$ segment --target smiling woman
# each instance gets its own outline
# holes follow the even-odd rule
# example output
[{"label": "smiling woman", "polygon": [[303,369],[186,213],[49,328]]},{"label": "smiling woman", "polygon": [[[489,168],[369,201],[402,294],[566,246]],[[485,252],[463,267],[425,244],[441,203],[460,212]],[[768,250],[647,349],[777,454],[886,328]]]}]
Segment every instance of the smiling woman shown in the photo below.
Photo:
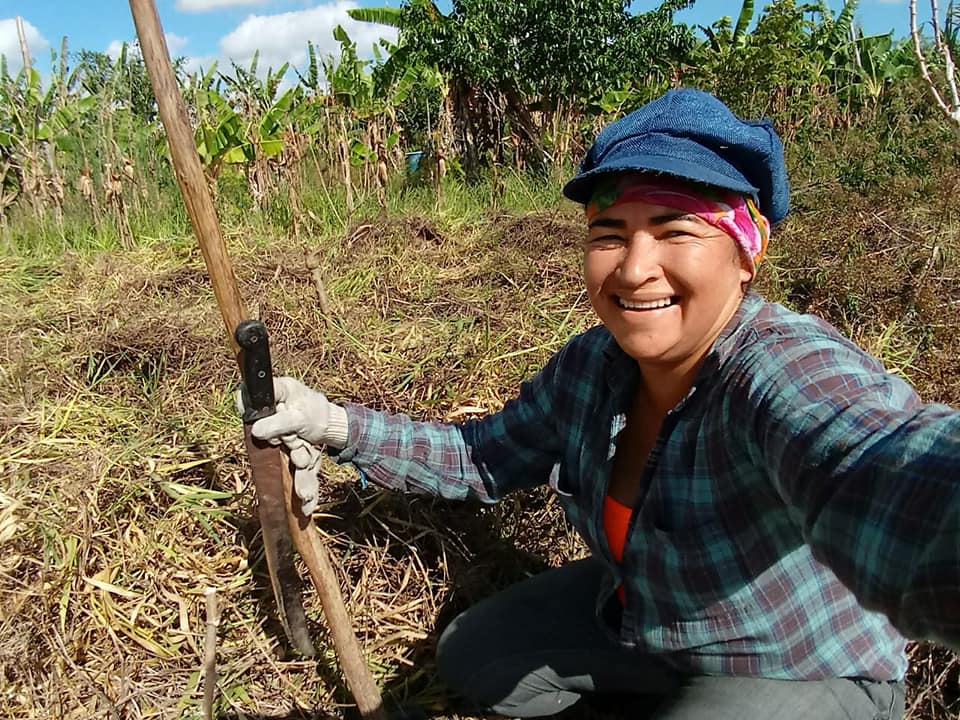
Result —
[{"label": "smiling woman", "polygon": [[[656,177],[628,174],[598,184],[587,207],[588,237],[584,247],[584,279],[593,308],[623,350],[638,363],[649,387],[659,388],[662,394],[659,403],[665,413],[686,393],[702,357],[739,306],[744,287],[753,279],[755,259],[759,258],[768,235],[768,221],[755,222],[741,196],[727,202],[710,199],[704,192]],[[742,231],[736,220],[739,213],[748,231]]]},{"label": "smiling woman", "polygon": [[915,391],[823,321],[765,301],[749,288],[773,227],[788,213],[789,193],[781,143],[769,122],[745,122],[706,92],[676,89],[602,130],[564,194],[585,207],[584,282],[601,325],[573,338],[496,414],[461,424],[422,423],[355,404],[336,405],[291,378],[279,380],[277,414],[254,425],[253,434],[301,448],[305,489],[323,444],[340,463],[351,463],[373,482],[394,489],[494,502],[513,490],[547,483],[590,549],[590,556],[519,583],[469,609],[446,628],[437,646],[440,675],[470,703],[469,709],[519,717],[551,715],[582,700],[615,695],[623,714],[660,720],[901,719],[906,635],[960,645],[960,481],[960,411],[921,402]]}]

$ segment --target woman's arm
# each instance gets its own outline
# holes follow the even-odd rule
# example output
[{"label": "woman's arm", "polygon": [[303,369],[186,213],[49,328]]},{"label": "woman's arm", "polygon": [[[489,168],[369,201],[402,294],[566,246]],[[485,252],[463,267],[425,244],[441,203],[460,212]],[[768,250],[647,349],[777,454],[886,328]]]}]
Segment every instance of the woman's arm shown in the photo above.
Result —
[{"label": "woman's arm", "polygon": [[885,613],[899,630],[910,637],[936,639],[960,647],[960,412],[942,405],[923,404],[905,382],[886,373],[878,363],[846,340],[815,334],[809,337],[761,341],[735,391],[753,414],[747,430],[753,461],[766,468],[775,487],[796,513],[797,520],[816,557],[831,568],[867,608]]},{"label": "woman's arm", "polygon": [[358,405],[345,405],[349,422],[348,445],[335,456],[340,463],[353,463],[372,481],[387,488],[438,495],[457,500],[473,497],[485,502],[494,502],[511,490],[545,483],[562,450],[562,440],[558,427],[558,388],[562,388],[562,362],[565,348],[554,356],[540,373],[522,384],[518,397],[508,402],[501,411],[483,418],[460,424],[416,422],[406,415],[390,415]]}]

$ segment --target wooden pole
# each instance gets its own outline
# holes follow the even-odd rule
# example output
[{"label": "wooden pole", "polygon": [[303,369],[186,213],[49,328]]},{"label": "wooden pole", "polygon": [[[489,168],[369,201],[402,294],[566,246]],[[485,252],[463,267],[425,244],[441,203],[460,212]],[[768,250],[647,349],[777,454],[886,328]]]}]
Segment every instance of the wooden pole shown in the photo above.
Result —
[{"label": "wooden pole", "polygon": [[930,71],[924,51],[922,47],[920,32],[917,21],[916,0],[909,0],[909,16],[910,28],[914,51],[920,71],[938,106],[952,121],[960,126],[960,93],[958,89],[956,67],[948,45],[943,42],[938,19],[939,8],[935,0],[931,0],[932,21],[935,35],[934,47],[942,54],[945,65],[947,84],[950,91],[950,103],[941,93]]},{"label": "wooden pole", "polygon": [[16,24],[19,40],[24,69],[28,74],[32,67],[31,57],[29,52],[29,48],[27,42],[22,17],[18,15],[16,18]]},{"label": "wooden pole", "polygon": [[[185,106],[169,59],[169,55],[159,18],[153,0],[129,0],[144,60],[156,98],[161,119],[165,128],[175,171],[194,231],[201,249],[232,347],[238,350],[233,332],[244,318],[244,312],[232,267],[217,220],[215,210],[198,157]],[[345,679],[364,718],[386,720],[380,694],[360,651],[360,646],[349,620],[337,578],[326,551],[319,539],[311,519],[298,514],[295,502],[291,508],[292,480],[287,462],[282,462],[281,467],[287,502],[289,528],[318,592]]]},{"label": "wooden pole", "polygon": [[341,670],[363,718],[371,720],[387,720],[378,688],[363,657],[362,650],[353,628],[344,603],[336,573],[332,565],[327,551],[310,519],[303,515],[299,501],[294,500],[293,479],[288,471],[283,476],[286,497],[290,503],[287,507],[291,533],[298,550],[306,565],[321,602],[332,641],[340,661]]},{"label": "wooden pole", "polygon": [[185,105],[170,62],[167,46],[153,0],[129,0],[140,43],[142,56],[151,79],[160,115],[167,137],[174,169],[195,235],[199,243],[222,317],[234,352],[238,350],[232,332],[246,316],[230,260],[217,219],[213,203],[196,149],[193,132],[189,122]]}]

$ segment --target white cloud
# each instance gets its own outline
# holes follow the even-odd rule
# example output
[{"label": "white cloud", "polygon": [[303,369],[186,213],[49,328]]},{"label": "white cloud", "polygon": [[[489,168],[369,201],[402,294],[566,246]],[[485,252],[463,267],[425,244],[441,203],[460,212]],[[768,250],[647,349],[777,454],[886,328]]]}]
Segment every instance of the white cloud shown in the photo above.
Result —
[{"label": "white cloud", "polygon": [[[17,73],[23,65],[18,33],[15,18],[0,19],[0,55],[5,55],[10,73]],[[35,26],[24,19],[24,31],[33,64],[36,68],[38,58],[45,63],[49,59],[46,53],[50,46],[48,41],[43,37]]]},{"label": "white cloud", "polygon": [[339,44],[333,37],[333,29],[340,24],[356,44],[360,56],[369,56],[373,45],[383,36],[395,43],[397,36],[396,28],[355,21],[347,15],[347,10],[356,7],[356,3],[349,0],[338,1],[303,10],[270,15],[250,15],[236,28],[220,40],[221,55],[242,65],[248,65],[256,50],[260,51],[260,67],[278,69],[285,61],[300,67],[307,59],[307,42],[312,41],[320,56],[339,55]]},{"label": "white cloud", "polygon": [[[124,41],[118,40],[114,40],[110,42],[105,51],[108,56],[115,59],[120,55]],[[128,41],[127,43],[129,52],[130,41]]]},{"label": "white cloud", "polygon": [[176,0],[175,7],[178,11],[199,13],[217,9],[242,6],[250,6],[263,4],[269,0]]},{"label": "white cloud", "polygon": [[186,46],[189,42],[188,38],[172,33],[165,33],[165,37],[169,52],[172,58],[176,58]]}]

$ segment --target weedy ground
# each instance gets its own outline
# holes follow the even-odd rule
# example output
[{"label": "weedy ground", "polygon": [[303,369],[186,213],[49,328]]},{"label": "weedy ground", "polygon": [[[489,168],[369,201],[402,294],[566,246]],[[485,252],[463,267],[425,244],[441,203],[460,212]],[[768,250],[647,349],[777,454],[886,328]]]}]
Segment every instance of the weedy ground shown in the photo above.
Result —
[{"label": "weedy ground", "polygon": [[[199,718],[205,587],[216,587],[223,614],[218,634],[218,718],[344,717],[350,706],[331,651],[308,663],[289,651],[276,618],[253,514],[253,493],[232,398],[237,376],[199,253],[181,217],[139,231],[137,246],[124,252],[97,241],[46,243],[26,230],[7,229],[0,294],[0,716],[11,718]],[[348,219],[316,211],[294,237],[254,213],[223,211],[227,239],[244,298],[270,329],[276,371],[296,375],[331,396],[425,419],[462,419],[495,410],[573,334],[594,324],[579,278],[580,211],[560,199],[556,184],[532,186],[515,179],[505,187],[447,188],[438,200],[427,190],[395,192],[385,212],[369,208]],[[349,613],[388,704],[452,717],[454,707],[435,677],[432,643],[453,615],[500,587],[585,552],[548,492],[529,492],[490,507],[401,496],[361,487],[352,471],[329,463],[316,523],[339,568]],[[927,179],[926,185],[865,193],[834,183],[799,183],[794,189],[795,212],[776,232],[758,287],[768,297],[826,317],[916,386],[927,400],[960,404],[960,174],[954,168]],[[940,647],[914,644],[908,707],[911,720],[942,720],[960,712],[960,660]],[[332,310],[321,314],[307,255],[316,251]],[[326,647],[322,611],[308,584],[304,599],[318,646]]]}]

